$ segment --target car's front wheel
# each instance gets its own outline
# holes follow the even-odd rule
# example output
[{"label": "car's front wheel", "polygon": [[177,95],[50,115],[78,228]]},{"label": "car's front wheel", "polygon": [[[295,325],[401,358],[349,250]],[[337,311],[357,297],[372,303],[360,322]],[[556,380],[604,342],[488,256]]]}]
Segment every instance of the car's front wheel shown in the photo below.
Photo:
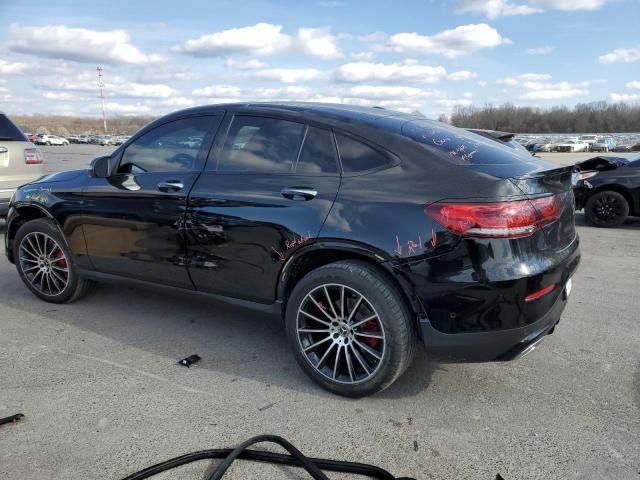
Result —
[{"label": "car's front wheel", "polygon": [[616,227],[622,224],[627,217],[629,212],[629,205],[626,199],[621,193],[614,191],[601,191],[592,195],[587,201],[585,207],[585,214],[588,220],[594,225],[600,227]]},{"label": "car's front wheel", "polygon": [[54,303],[65,303],[74,301],[84,294],[90,286],[91,282],[80,277],[76,270],[73,258],[61,234],[53,221],[41,218],[24,223],[17,231],[13,244],[13,251],[16,267],[21,278],[27,287],[37,296],[43,300]]},{"label": "car's front wheel", "polygon": [[312,271],[297,284],[288,300],[285,319],[288,338],[298,362],[306,373],[323,388],[338,394],[353,397],[361,397],[381,391],[393,383],[406,369],[413,359],[417,338],[415,325],[399,291],[388,279],[374,268],[362,261],[343,261],[329,264]]}]

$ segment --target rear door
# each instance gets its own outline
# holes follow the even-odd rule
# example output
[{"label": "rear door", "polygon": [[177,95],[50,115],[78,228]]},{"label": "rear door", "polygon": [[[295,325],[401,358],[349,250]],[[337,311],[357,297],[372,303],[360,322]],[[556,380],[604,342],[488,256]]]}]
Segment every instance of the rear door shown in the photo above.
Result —
[{"label": "rear door", "polygon": [[175,119],[162,124],[144,133],[127,145],[113,160],[118,163],[117,170],[108,178],[91,178],[84,190],[83,226],[88,254],[95,269],[100,272],[185,288],[194,289],[186,268],[186,251],[183,234],[185,214],[189,192],[201,171],[221,116],[207,115]]},{"label": "rear door", "polygon": [[320,230],[335,199],[340,183],[339,167],[333,137],[329,130],[288,119],[236,113],[226,119],[226,134],[217,138],[204,173],[200,176],[192,191],[188,210],[187,223],[190,274],[198,290],[269,303],[274,301],[278,276],[286,260],[298,249],[313,242]]}]

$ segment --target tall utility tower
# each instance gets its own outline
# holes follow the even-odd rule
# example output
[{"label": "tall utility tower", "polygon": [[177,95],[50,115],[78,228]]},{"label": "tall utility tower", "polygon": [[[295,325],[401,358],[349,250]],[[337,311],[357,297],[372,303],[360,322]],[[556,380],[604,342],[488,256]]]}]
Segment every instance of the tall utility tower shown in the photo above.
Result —
[{"label": "tall utility tower", "polygon": [[107,132],[107,126],[105,110],[104,86],[102,79],[103,74],[102,76],[103,68],[99,65],[96,70],[97,70],[98,80],[98,86],[100,94],[102,105],[102,115],[105,135]]}]

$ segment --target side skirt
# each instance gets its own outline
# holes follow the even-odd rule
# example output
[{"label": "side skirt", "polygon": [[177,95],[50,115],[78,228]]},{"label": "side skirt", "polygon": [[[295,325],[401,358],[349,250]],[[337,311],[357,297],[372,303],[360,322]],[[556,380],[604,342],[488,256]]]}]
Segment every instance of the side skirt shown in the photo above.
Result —
[{"label": "side skirt", "polygon": [[282,320],[282,301],[277,301],[271,304],[263,304],[251,301],[204,292],[172,286],[167,286],[160,284],[109,274],[82,269],[78,269],[78,273],[81,277],[101,283],[105,283],[130,286],[132,287],[163,292],[186,296],[195,296],[213,301],[235,306],[259,312],[277,319]]}]

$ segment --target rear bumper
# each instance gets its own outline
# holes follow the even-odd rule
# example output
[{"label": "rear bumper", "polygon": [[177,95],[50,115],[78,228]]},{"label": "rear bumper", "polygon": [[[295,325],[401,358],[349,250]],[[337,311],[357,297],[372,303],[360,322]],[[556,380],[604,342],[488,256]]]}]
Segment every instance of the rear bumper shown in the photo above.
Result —
[{"label": "rear bumper", "polygon": [[506,361],[513,360],[522,356],[530,351],[552,331],[559,321],[567,302],[567,295],[563,286],[563,291],[550,311],[536,322],[520,328],[483,332],[448,334],[436,330],[427,319],[420,320],[420,325],[424,342],[428,354],[432,359],[448,362],[473,362]]}]

